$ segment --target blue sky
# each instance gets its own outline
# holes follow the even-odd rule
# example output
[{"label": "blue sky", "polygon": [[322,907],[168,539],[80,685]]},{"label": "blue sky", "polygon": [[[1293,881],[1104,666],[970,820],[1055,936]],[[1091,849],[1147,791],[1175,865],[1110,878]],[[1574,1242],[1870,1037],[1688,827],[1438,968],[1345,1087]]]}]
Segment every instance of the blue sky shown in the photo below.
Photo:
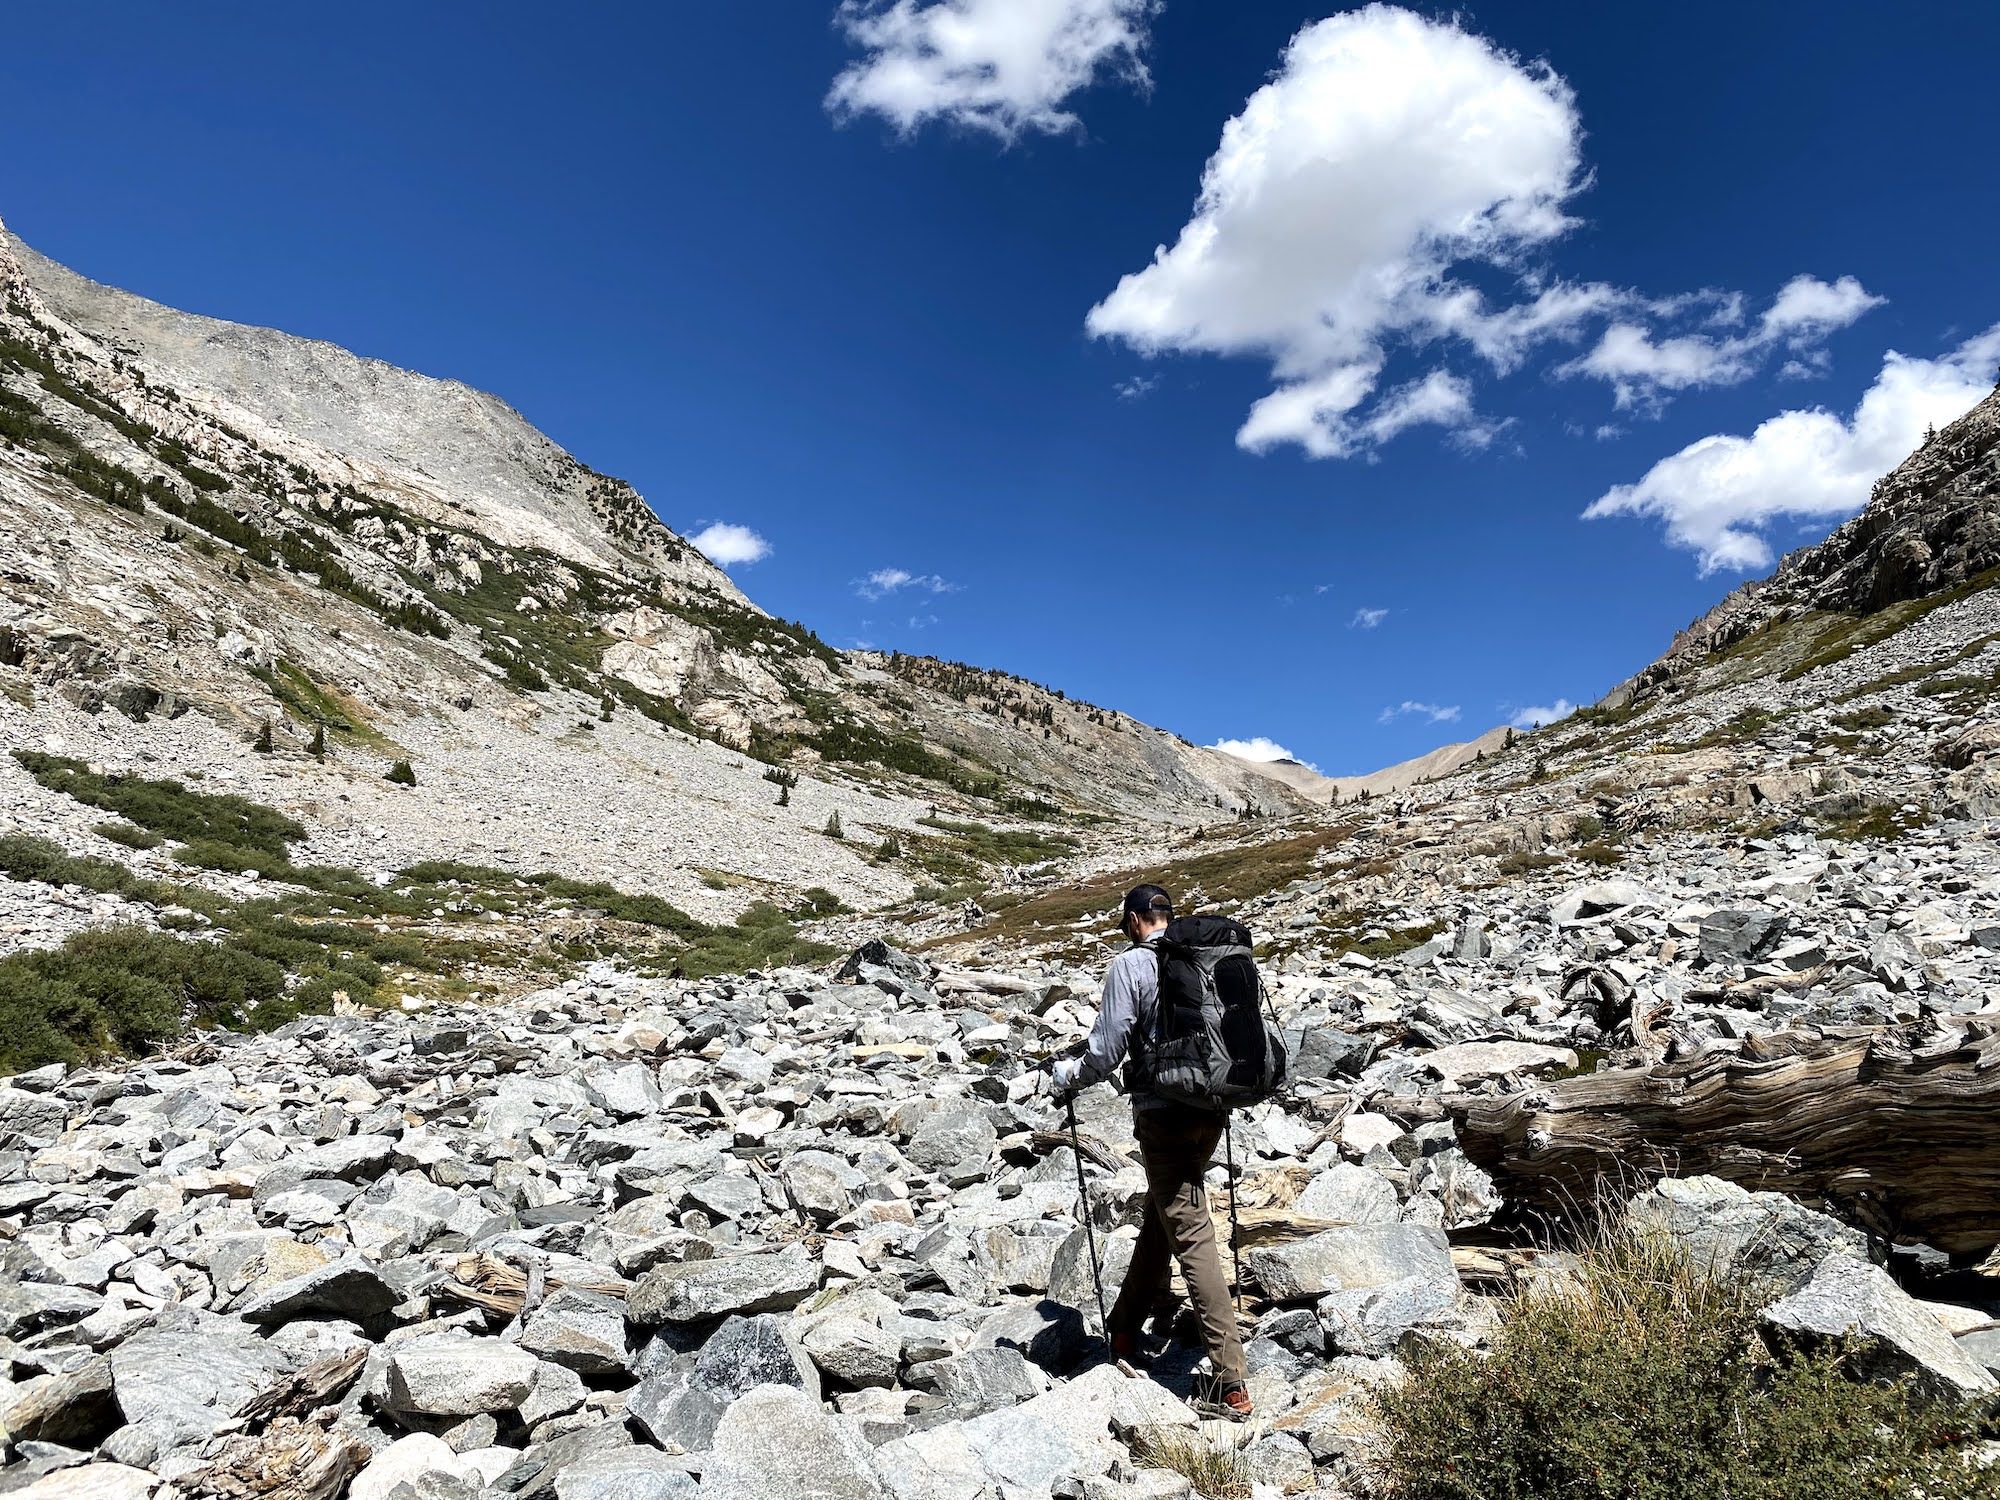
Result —
[{"label": "blue sky", "polygon": [[1987,4],[1611,7],[1532,3],[1354,10],[1243,0],[904,0],[837,9],[831,0],[720,6],[85,4],[18,8],[0,54],[0,216],[29,243],[87,274],[199,312],[283,328],[498,392],[587,463],[630,479],[684,533],[718,521],[756,532],[770,553],[732,571],[753,598],[845,647],[862,641],[1007,668],[1206,741],[1266,736],[1331,772],[1365,771],[1541,707],[1596,698],[1770,555],[1828,530],[1925,424],[1991,386],[1999,320],[2000,167],[1995,166],[2000,9]]}]

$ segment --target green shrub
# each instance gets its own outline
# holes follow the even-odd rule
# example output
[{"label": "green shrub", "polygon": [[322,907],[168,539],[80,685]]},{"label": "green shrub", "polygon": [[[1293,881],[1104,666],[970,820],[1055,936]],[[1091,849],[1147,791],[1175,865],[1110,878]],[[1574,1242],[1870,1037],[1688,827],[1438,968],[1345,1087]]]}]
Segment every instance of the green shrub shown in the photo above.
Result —
[{"label": "green shrub", "polygon": [[851,910],[837,895],[822,887],[815,886],[805,889],[793,914],[802,918],[820,918],[842,914]]},{"label": "green shrub", "polygon": [[124,821],[109,821],[95,825],[94,830],[98,835],[110,841],[135,850],[148,850],[156,848],[165,842],[159,835],[149,830]]},{"label": "green shrub", "polygon": [[1405,1357],[1409,1379],[1375,1397],[1382,1432],[1381,1479],[1391,1500],[1840,1500],[1863,1495],[1899,1499],[2000,1497],[2000,1469],[1979,1470],[1962,1444],[1979,1427],[1971,1409],[1925,1405],[1908,1384],[1872,1385],[1851,1377],[1842,1354],[1771,1350],[1758,1335],[1759,1289],[1706,1273],[1675,1242],[1615,1234],[1584,1252],[1576,1275],[1513,1299],[1485,1355],[1443,1342],[1420,1346]]},{"label": "green shrub", "polygon": [[837,840],[844,840],[845,836],[839,813],[837,809],[830,813],[829,817],[822,831],[827,837]]},{"label": "green shrub", "polygon": [[702,928],[674,959],[674,966],[687,977],[696,978],[797,965],[808,966],[822,963],[834,956],[834,948],[798,936],[793,916],[770,902],[757,902],[747,909],[733,925]]},{"label": "green shrub", "polygon": [[393,762],[384,778],[394,784],[411,787],[417,786],[417,778],[409,761],[400,759]]},{"label": "green shrub", "polygon": [[1860,732],[1883,728],[1895,721],[1896,714],[1886,706],[1870,705],[1834,717],[1830,722],[1837,728]]},{"label": "green shrub", "polygon": [[584,881],[548,873],[527,876],[528,882],[554,896],[598,912],[610,918],[660,928],[684,937],[692,937],[705,930],[703,924],[659,896],[625,892],[604,882]]},{"label": "green shrub", "polygon": [[1022,830],[1002,830],[974,821],[957,820],[931,814],[917,820],[923,826],[941,831],[954,849],[968,858],[990,865],[1035,863],[1073,853],[1080,847],[1077,841],[1066,836]]},{"label": "green shrub", "polygon": [[15,751],[15,757],[43,787],[121,817],[164,838],[185,842],[212,841],[254,850],[283,862],[290,842],[305,837],[304,826],[280,812],[236,795],[196,792],[178,781],[92,773],[83,761],[31,751]]},{"label": "green shrub", "polygon": [[1538,851],[1515,851],[1501,857],[1498,863],[1498,872],[1503,876],[1510,876],[1553,867],[1563,863],[1562,856]]},{"label": "green shrub", "polygon": [[100,894],[118,894],[134,900],[163,901],[171,898],[171,889],[162,883],[145,879],[112,859],[70,855],[54,842],[30,835],[10,834],[0,837],[0,874],[15,880],[75,886]]},{"label": "green shrub", "polygon": [[271,857],[256,850],[215,840],[202,839],[176,847],[171,854],[177,862],[191,867],[235,874],[254,872],[275,877],[287,874],[291,868],[288,859]]},{"label": "green shrub", "polygon": [[229,944],[199,942],[127,925],[80,932],[55,951],[19,953],[0,960],[0,1068],[13,1071],[51,1061],[72,1061],[109,1052],[132,1053],[179,1034],[188,1016],[222,1022],[241,1022],[260,1004],[283,992],[284,969]]}]

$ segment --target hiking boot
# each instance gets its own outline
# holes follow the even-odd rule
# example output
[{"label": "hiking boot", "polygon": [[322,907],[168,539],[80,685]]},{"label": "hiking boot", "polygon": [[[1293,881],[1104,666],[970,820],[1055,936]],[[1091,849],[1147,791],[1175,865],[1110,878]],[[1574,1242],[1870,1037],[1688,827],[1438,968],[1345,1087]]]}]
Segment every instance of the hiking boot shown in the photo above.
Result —
[{"label": "hiking boot", "polygon": [[1245,1384],[1239,1381],[1224,1381],[1210,1375],[1197,1385],[1192,1403],[1201,1413],[1233,1420],[1247,1420],[1253,1413],[1253,1403]]}]

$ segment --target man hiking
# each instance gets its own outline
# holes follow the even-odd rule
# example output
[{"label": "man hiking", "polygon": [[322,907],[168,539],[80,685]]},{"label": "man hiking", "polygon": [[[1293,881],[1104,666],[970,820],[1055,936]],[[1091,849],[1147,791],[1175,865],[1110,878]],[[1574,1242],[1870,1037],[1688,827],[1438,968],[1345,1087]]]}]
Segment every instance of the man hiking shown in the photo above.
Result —
[{"label": "man hiking", "polygon": [[1058,1099],[1109,1077],[1123,1061],[1134,1108],[1134,1126],[1147,1186],[1143,1225],[1105,1331],[1114,1355],[1124,1359],[1139,1355],[1142,1324],[1167,1291],[1171,1258],[1177,1261],[1201,1327],[1212,1370],[1212,1402],[1238,1418],[1251,1413],[1244,1348],[1217,1244],[1204,1178],[1228,1122],[1227,1103],[1211,1108],[1160,1095],[1156,1050],[1160,1047],[1159,1004],[1163,958],[1159,950],[1174,916],[1171,898],[1160,885],[1137,886],[1125,895],[1119,929],[1133,945],[1112,960],[1103,986],[1099,1011],[1082,1057],[1058,1060],[1050,1071],[1051,1086]]}]

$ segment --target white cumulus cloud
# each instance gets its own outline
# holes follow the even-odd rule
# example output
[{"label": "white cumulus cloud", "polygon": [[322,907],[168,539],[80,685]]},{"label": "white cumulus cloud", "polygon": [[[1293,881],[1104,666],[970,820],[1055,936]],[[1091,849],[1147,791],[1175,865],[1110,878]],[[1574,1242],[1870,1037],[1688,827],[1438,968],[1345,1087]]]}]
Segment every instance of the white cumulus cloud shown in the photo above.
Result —
[{"label": "white cumulus cloud", "polygon": [[1563,697],[1558,697],[1552,705],[1523,707],[1514,712],[1508,722],[1513,728],[1525,730],[1537,728],[1566,718],[1576,712],[1578,705]]},{"label": "white cumulus cloud", "polygon": [[1363,607],[1357,609],[1349,624],[1349,628],[1372,630],[1378,627],[1390,612],[1387,608]]},{"label": "white cumulus cloud", "polygon": [[1563,204],[1581,183],[1580,126],[1570,88],[1547,67],[1527,64],[1460,27],[1383,4],[1309,24],[1293,38],[1275,75],[1228,124],[1205,172],[1192,218],[1146,268],[1126,276],[1089,314],[1088,330],[1149,352],[1194,351],[1267,356],[1279,386],[1255,408],[1238,441],[1254,450],[1294,441],[1318,456],[1352,454],[1422,422],[1451,427],[1470,421],[1469,395],[1461,383],[1417,381],[1384,404],[1373,427],[1355,417],[1383,373],[1386,337],[1397,328],[1431,327],[1437,300],[1461,295],[1445,274],[1457,262],[1509,264],[1570,226]]},{"label": "white cumulus cloud", "polygon": [[1542,345],[1592,343],[1560,372],[1606,380],[1621,406],[1659,407],[1676,390],[1743,380],[1783,352],[1788,375],[1815,374],[1825,366],[1823,341],[1880,302],[1853,278],[1795,277],[1755,320],[1746,320],[1741,293],[1713,289],[1662,297],[1604,283],[1560,280],[1539,263],[1573,224],[1568,202],[1586,184],[1579,110],[1569,85],[1545,64],[1523,60],[1455,22],[1377,3],[1308,24],[1293,37],[1272,77],[1225,126],[1187,223],[1088,312],[1088,332],[1149,354],[1206,353],[1267,359],[1274,388],[1251,408],[1236,441],[1254,453],[1294,445],[1316,459],[1361,456],[1418,427],[1437,430],[1463,446],[1484,447],[1506,425],[1481,415],[1471,379],[1446,363],[1454,344],[1499,375],[1517,370]]},{"label": "white cumulus cloud", "polygon": [[1421,717],[1432,723],[1456,721],[1460,717],[1461,709],[1457,704],[1447,706],[1410,700],[1405,700],[1399,704],[1385,707],[1378,717],[1378,722],[1387,723],[1404,716],[1414,716]]},{"label": "white cumulus cloud", "polygon": [[773,548],[763,536],[746,526],[718,521],[710,523],[688,540],[717,566],[728,567],[755,563],[771,555]]},{"label": "white cumulus cloud", "polygon": [[1151,83],[1144,61],[1149,24],[1160,0],[843,0],[835,24],[866,54],[838,75],[825,102],[838,120],[874,112],[906,135],[935,120],[988,132],[1008,143],[1028,132],[1056,134],[1076,128],[1080,122],[1065,106],[1070,97],[1106,75],[1143,88]]},{"label": "white cumulus cloud", "polygon": [[1843,518],[1865,505],[1874,481],[1897,465],[1923,439],[1926,429],[1955,419],[1989,392],[2000,353],[2000,323],[1939,358],[1921,360],[1890,351],[1876,379],[1847,418],[1820,408],[1786,411],[1763,422],[1750,436],[1718,435],[1703,438],[1655,464],[1639,481],[1611,488],[1584,512],[1586,519],[1628,514],[1660,519],[1671,544],[1696,553],[1704,576],[1723,570],[1767,569],[1775,557],[1765,529],[1784,518],[1819,521]]},{"label": "white cumulus cloud", "polygon": [[[1610,382],[1619,408],[1656,407],[1665,393],[1688,388],[1738,384],[1755,373],[1776,350],[1793,352],[1784,372],[1793,376],[1820,372],[1825,356],[1817,344],[1884,302],[1848,275],[1831,284],[1803,274],[1786,283],[1753,327],[1734,335],[1687,333],[1657,339],[1643,324],[1622,320],[1609,325],[1589,351],[1559,368],[1560,374],[1590,376]],[[1725,318],[1734,307],[1725,304]]]},{"label": "white cumulus cloud", "polygon": [[1246,739],[1221,739],[1208,747],[1242,760],[1259,763],[1268,763],[1280,761],[1296,761],[1316,770],[1286,747],[1267,737],[1256,736]]},{"label": "white cumulus cloud", "polygon": [[936,596],[957,591],[958,586],[935,574],[915,574],[903,568],[885,567],[874,571],[854,583],[855,592],[864,599],[875,601],[904,590]]}]

